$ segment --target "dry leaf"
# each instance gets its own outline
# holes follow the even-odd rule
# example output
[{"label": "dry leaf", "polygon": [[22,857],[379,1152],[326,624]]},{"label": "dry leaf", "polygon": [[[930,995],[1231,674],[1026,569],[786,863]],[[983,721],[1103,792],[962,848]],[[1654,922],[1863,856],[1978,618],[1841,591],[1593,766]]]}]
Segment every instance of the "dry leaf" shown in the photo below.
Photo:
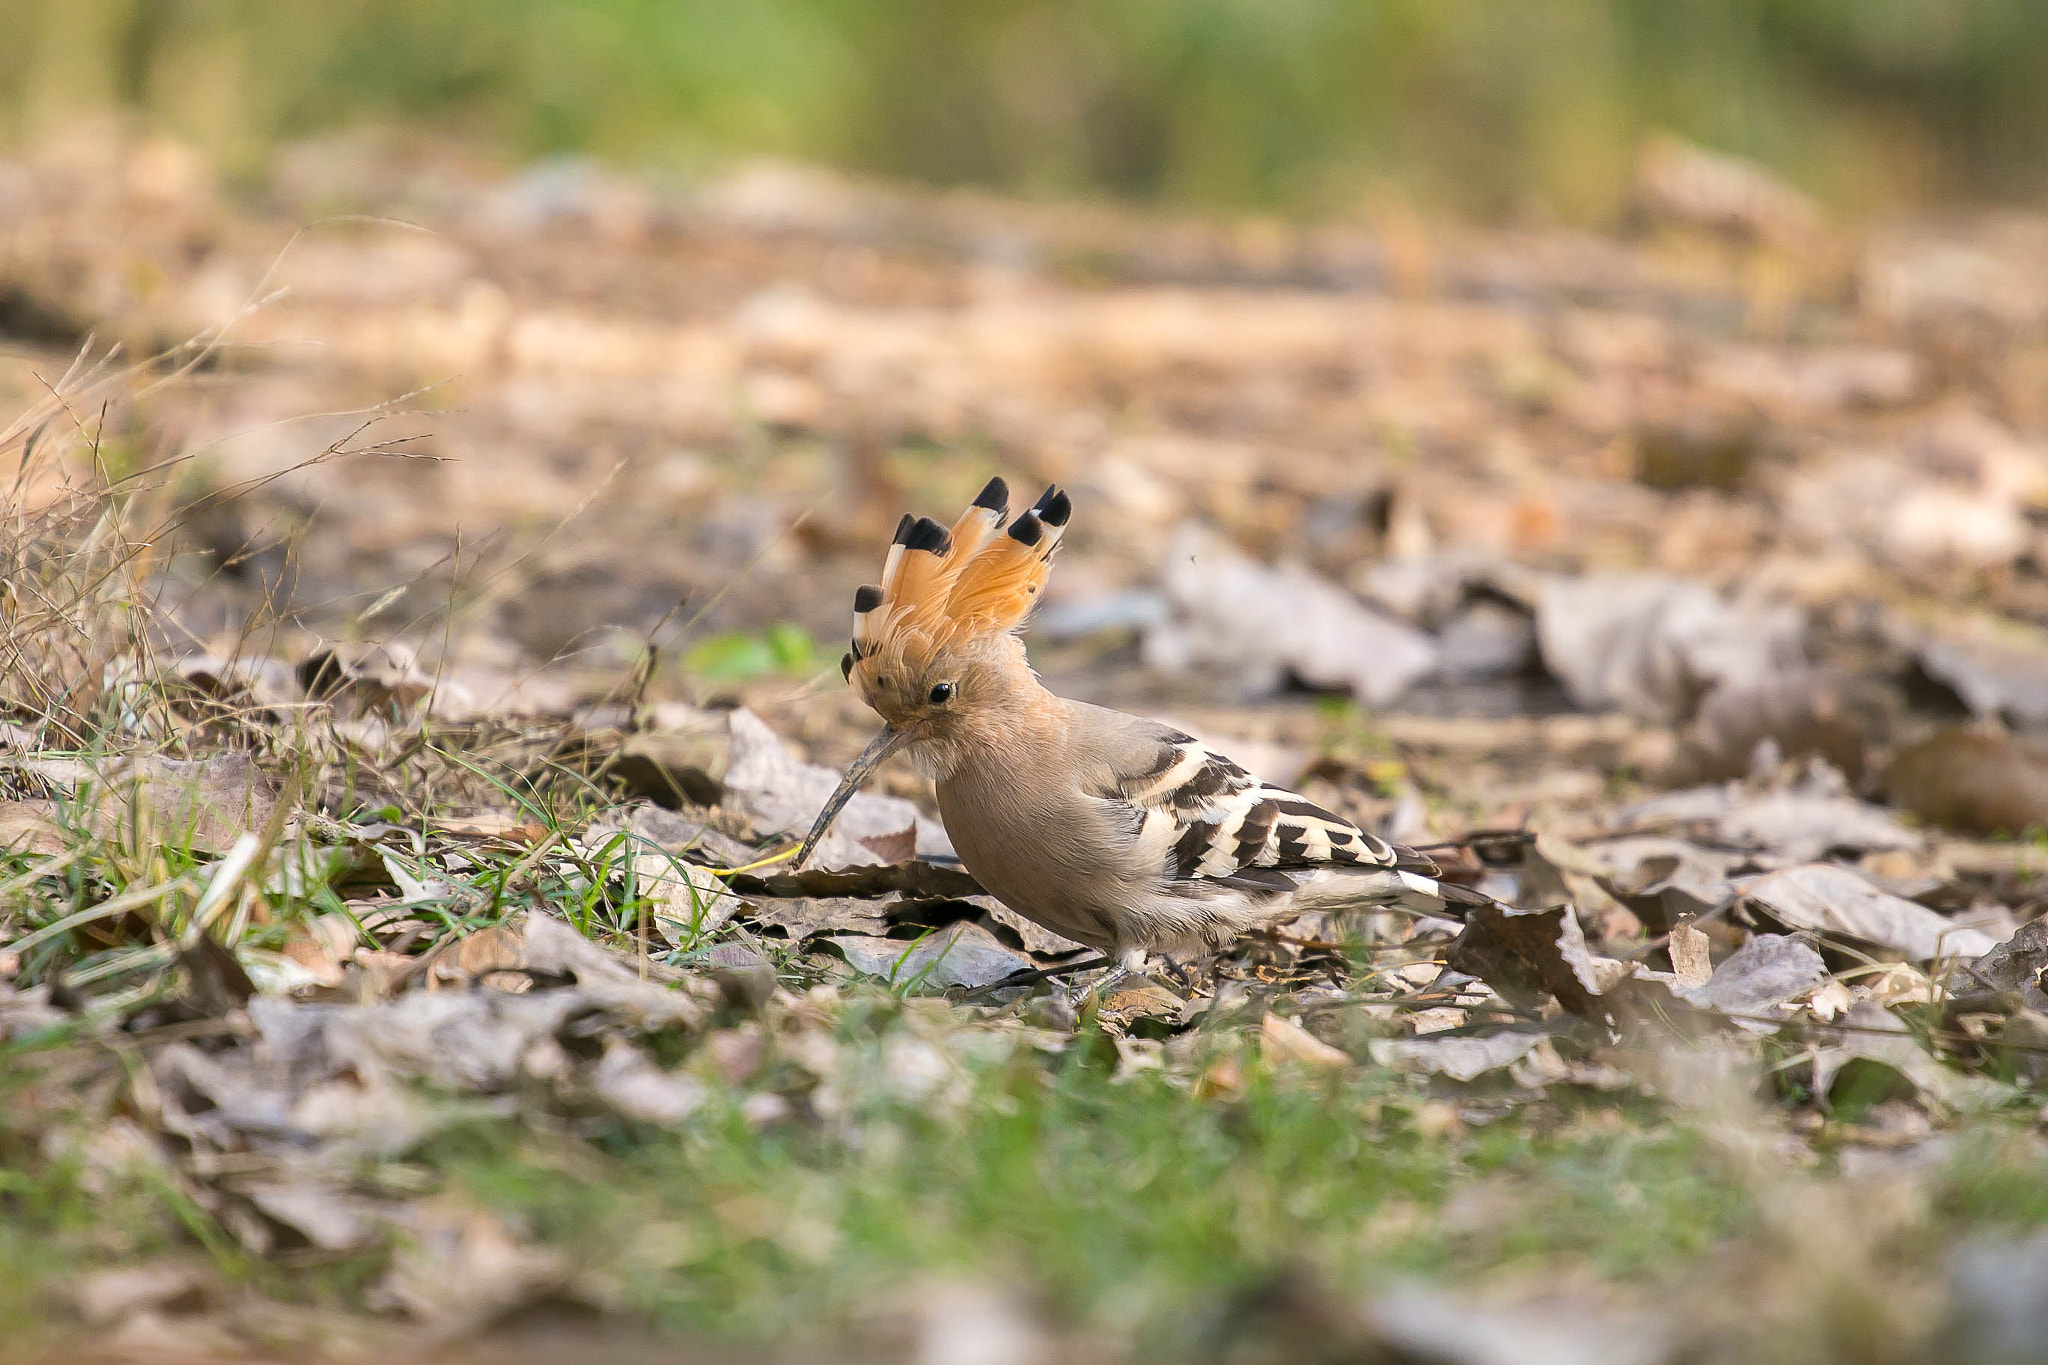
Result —
[{"label": "dry leaf", "polygon": [[606,835],[624,829],[639,843],[710,867],[736,867],[755,862],[763,853],[705,820],[665,809],[657,805],[637,804],[627,812],[612,811],[600,814],[589,823],[584,836],[586,842],[602,843]]},{"label": "dry leaf", "polygon": [[1656,575],[1605,575],[1547,579],[1538,598],[1537,624],[1544,662],[1583,708],[1617,707],[1649,720],[1671,722],[1690,717],[1702,697],[1717,686],[1754,688],[1779,674],[1802,666],[1798,613],[1782,610],[1759,610],[1733,605],[1705,585]]},{"label": "dry leaf", "polygon": [[555,1286],[569,1273],[570,1266],[560,1253],[522,1243],[498,1217],[482,1208],[447,1200],[405,1208],[401,1223],[403,1232],[387,1273],[379,1283],[379,1296],[394,1306],[424,1321],[478,1320]]},{"label": "dry leaf", "polygon": [[680,1122],[703,1105],[710,1095],[706,1085],[694,1077],[661,1071],[641,1050],[615,1036],[606,1039],[604,1055],[588,1076],[588,1084],[599,1099],[622,1116],[647,1123],[672,1124]]},{"label": "dry leaf", "polygon": [[1607,1009],[1597,998],[1608,986],[1607,973],[1590,955],[1574,911],[1566,906],[1543,909],[1516,909],[1505,907],[1476,907],[1467,917],[1464,929],[1446,951],[1446,961],[1455,970],[1483,980],[1506,999],[1523,1008],[1535,1007],[1545,993],[1555,997],[1566,1010],[1583,1018],[1606,1019]]},{"label": "dry leaf", "polygon": [[712,747],[707,736],[646,732],[626,736],[617,751],[600,765],[594,775],[620,784],[627,798],[647,801],[672,810],[688,806],[709,807],[719,804],[725,796],[725,785],[711,773],[723,756]]},{"label": "dry leaf", "polygon": [[891,833],[861,836],[859,842],[885,863],[901,863],[910,861],[916,857],[917,830],[914,824],[902,830]]},{"label": "dry leaf", "polygon": [[23,800],[0,800],[0,851],[25,852],[47,857],[63,853],[69,842],[65,830],[52,818],[57,810],[54,802]]},{"label": "dry leaf", "polygon": [[1470,1082],[1486,1072],[1510,1067],[1545,1041],[1547,1031],[1506,1029],[1478,1035],[1451,1036],[1438,1032],[1407,1038],[1375,1038],[1368,1045],[1372,1060],[1380,1065],[1405,1067],[1445,1076],[1457,1082]]},{"label": "dry leaf", "polygon": [[283,957],[306,971],[319,986],[330,988],[341,986],[345,978],[345,970],[360,936],[355,926],[343,915],[330,914],[294,924],[281,951]]},{"label": "dry leaf", "polygon": [[503,810],[481,812],[470,816],[435,815],[430,826],[436,833],[461,837],[488,838],[530,843],[534,841],[527,832],[536,828],[515,812]]},{"label": "dry leaf", "polygon": [[1241,1097],[1245,1088],[1244,1068],[1236,1056],[1225,1056],[1207,1065],[1195,1084],[1194,1093],[1197,1099],[1235,1100]]},{"label": "dry leaf", "polygon": [[1366,1305],[1375,1343],[1381,1343],[1392,1358],[1455,1365],[1670,1365],[1686,1357],[1665,1327],[1640,1317],[1624,1318],[1597,1305],[1562,1301],[1501,1308],[1416,1283],[1379,1292]]},{"label": "dry leaf", "polygon": [[744,921],[763,933],[779,930],[789,940],[800,940],[823,934],[851,934],[884,938],[893,924],[888,912],[892,903],[874,898],[786,897],[763,897],[746,903]]},{"label": "dry leaf", "polygon": [[2020,730],[2048,728],[2048,655],[2048,644],[2035,632],[2025,632],[2014,626],[2006,626],[2007,633],[2022,637],[2015,640],[1929,638],[1921,642],[1915,654],[1919,665],[1931,677],[1949,685],[1973,715],[1998,718]]},{"label": "dry leaf", "polygon": [[1799,759],[1817,755],[1854,782],[1864,775],[1866,726],[1851,710],[1846,679],[1819,669],[1791,669],[1752,686],[1719,686],[1708,695],[1685,730],[1669,779],[1677,785],[1742,778],[1758,767],[1760,745],[1767,760]]},{"label": "dry leaf", "polygon": [[1031,959],[1009,950],[978,925],[959,923],[912,941],[856,935],[838,935],[815,940],[835,948],[845,960],[863,973],[882,978],[898,988],[914,983],[930,988],[980,988],[1036,966]]},{"label": "dry leaf", "polygon": [[196,1267],[181,1262],[159,1261],[131,1267],[114,1267],[88,1272],[69,1286],[68,1296],[82,1318],[93,1324],[114,1323],[144,1309],[166,1309],[181,1300],[196,1300],[204,1295],[209,1281]]},{"label": "dry leaf", "polygon": [[201,652],[178,660],[174,675],[220,705],[231,708],[254,708],[274,715],[304,701],[304,692],[293,668],[286,662],[272,658],[244,656],[226,658]]},{"label": "dry leaf", "polygon": [[741,903],[726,884],[708,870],[663,851],[644,851],[633,857],[635,877],[640,893],[651,901],[653,918],[671,941],[687,947],[703,942],[724,927]]},{"label": "dry leaf", "polygon": [[1909,960],[1924,962],[1939,958],[1976,959],[1996,947],[1995,940],[1978,930],[1955,926],[1934,911],[1873,887],[1854,873],[1834,864],[1815,863],[1767,875],[1744,886],[1746,902],[1786,929],[1803,930],[1877,946],[1904,954]]},{"label": "dry leaf", "polygon": [[[798,838],[806,834],[839,782],[838,772],[800,760],[763,721],[742,707],[729,715],[732,745],[731,761],[724,778],[729,800],[745,812],[762,834]],[[889,835],[914,826],[919,853],[950,855],[954,852],[939,822],[906,800],[863,791],[849,800],[811,860],[815,867],[826,869],[876,863],[881,860],[858,841],[863,837]]]},{"label": "dry leaf", "polygon": [[792,873],[778,866],[756,874],[741,874],[731,878],[734,889],[748,896],[789,897],[841,897],[882,896],[895,893],[934,899],[957,899],[981,896],[984,891],[971,875],[959,868],[919,861],[895,864],[870,864],[833,869],[811,866]]},{"label": "dry leaf", "polygon": [[107,829],[133,830],[139,820],[158,844],[224,855],[244,833],[260,829],[270,818],[276,797],[274,785],[246,754],[231,753],[200,760],[176,760],[147,756],[109,764],[93,781],[96,817]]},{"label": "dry leaf", "polygon": [[326,1251],[353,1251],[366,1247],[381,1236],[385,1211],[369,1201],[326,1185],[312,1182],[266,1183],[242,1187],[241,1192],[267,1216],[299,1233],[312,1245]]},{"label": "dry leaf", "polygon": [[1689,987],[1703,985],[1713,973],[1708,936],[1696,928],[1688,919],[1674,924],[1669,934],[1668,949],[1675,974],[1682,986]]},{"label": "dry leaf", "polygon": [[1349,1055],[1315,1037],[1293,1021],[1275,1013],[1269,1012],[1263,1016],[1260,1026],[1260,1040],[1268,1060],[1285,1060],[1319,1068],[1337,1068],[1351,1066],[1352,1060]]},{"label": "dry leaf", "polygon": [[[1818,951],[1796,939],[1782,935],[1755,934],[1718,966],[1704,983],[1681,985],[1673,994],[1693,1005],[1734,1017],[1738,1025],[1764,1030],[1774,1027],[1768,1020],[1788,1015],[1787,1003],[1806,996],[1828,978],[1826,965]],[[1691,931],[1704,943],[1706,935]]]},{"label": "dry leaf", "polygon": [[517,926],[502,924],[485,927],[463,937],[455,947],[454,964],[461,975],[472,979],[481,978],[493,972],[521,970],[526,966],[524,933]]},{"label": "dry leaf", "polygon": [[386,715],[410,709],[435,690],[436,678],[421,667],[412,651],[401,643],[358,641],[332,644],[309,653],[297,668],[297,678],[307,697],[329,702],[341,716]]},{"label": "dry leaf", "polygon": [[[1274,692],[1291,677],[1314,687],[1347,688],[1362,700],[1376,705],[1392,700],[1437,668],[1438,647],[1427,634],[1362,602],[1343,589],[1294,564],[1268,568],[1248,558],[1220,534],[1192,522],[1176,532],[1161,575],[1173,616],[1146,632],[1142,652],[1149,666],[1173,674],[1198,666],[1236,670],[1246,691]],[[1246,631],[1246,622],[1260,622],[1259,630]]]},{"label": "dry leaf", "polygon": [[2020,991],[2033,1007],[2048,1009],[2048,997],[2043,996],[2041,980],[2044,969],[2048,969],[2048,919],[2036,919],[2021,927],[2005,942],[1998,945],[1974,962],[1965,965],[1959,974],[1963,979],[1997,990]]},{"label": "dry leaf", "polygon": [[1688,826],[1708,841],[1731,847],[1768,851],[1797,861],[1811,861],[1836,852],[1849,854],[1919,848],[1923,838],[1901,824],[1892,812],[1846,796],[1841,776],[1826,767],[1811,768],[1797,786],[1758,793],[1734,783],[1664,793],[1625,807],[1615,818],[1625,826]]}]

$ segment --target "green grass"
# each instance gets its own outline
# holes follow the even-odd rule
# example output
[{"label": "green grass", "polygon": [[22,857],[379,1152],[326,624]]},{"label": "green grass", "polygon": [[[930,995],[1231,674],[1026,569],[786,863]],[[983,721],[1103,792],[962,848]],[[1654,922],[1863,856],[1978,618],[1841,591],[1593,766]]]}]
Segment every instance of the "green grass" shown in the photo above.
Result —
[{"label": "green grass", "polygon": [[[1061,1320],[1095,1329],[1136,1329],[1148,1355],[1172,1359],[1197,1343],[1203,1324],[1189,1305],[1219,1305],[1278,1271],[1305,1262],[1354,1287],[1393,1273],[1439,1273],[1583,1261],[1620,1276],[1674,1276],[1751,1218],[1748,1196],[1695,1131],[1637,1104],[1561,1107],[1446,1136],[1421,1083],[1371,1067],[1333,1079],[1246,1064],[1241,1094],[1203,1097],[1187,1079],[1153,1070],[1120,1076],[1086,1036],[1058,1059],[1022,1051],[977,1065],[947,1098],[890,1096],[887,1056],[918,1031],[880,1002],[845,1012],[833,1118],[752,1130],[734,1105],[720,1105],[682,1135],[611,1128],[590,1136],[603,1165],[542,1156],[553,1141],[499,1126],[473,1126],[436,1140],[424,1157],[467,1191],[541,1237],[585,1254],[617,1275],[625,1302],[667,1324],[741,1337],[773,1336],[784,1324],[839,1322],[916,1275],[973,1276],[1045,1293]],[[1516,1215],[1493,1227],[1448,1227],[1437,1215],[1451,1191],[1488,1177],[1515,1193]]]},{"label": "green grass", "polygon": [[[1859,1223],[1864,1198],[1821,1167],[1758,1160],[1726,1127],[1637,1097],[1559,1087],[1502,1112],[1481,1093],[1438,1094],[1428,1081],[1366,1065],[1332,1073],[1263,1065],[1232,1028],[1201,1036],[1194,1052],[1162,1066],[1129,1066],[1109,1039],[1085,1032],[1061,1047],[867,985],[851,985],[775,1024],[763,1067],[739,1087],[719,1082],[700,1049],[679,1034],[649,1040],[656,1055],[714,1082],[711,1103],[673,1129],[524,1104],[517,1114],[459,1105],[461,1116],[413,1149],[357,1172],[358,1184],[486,1207],[522,1238],[564,1254],[581,1291],[689,1339],[771,1344],[833,1336],[920,1283],[962,1278],[1009,1287],[1046,1307],[1054,1325],[1131,1345],[1136,1359],[1190,1359],[1232,1306],[1273,1277],[1305,1266],[1344,1297],[1415,1275],[1437,1283],[1608,1284],[1625,1297],[1668,1306],[1727,1283],[1739,1270],[1792,1286],[1792,1298],[1747,1327],[1764,1343],[1783,1321],[1802,1331],[1752,1359],[1912,1359],[1856,1355],[1866,1304],[1888,1294],[1888,1274],[1918,1275],[1957,1236],[2048,1223],[2048,1181],[2025,1115],[1973,1115],[1948,1160],[1922,1177],[1906,1221]],[[352,1307],[390,1267],[393,1246],[336,1260],[254,1260],[201,1205],[145,1164],[111,1168],[91,1147],[119,1107],[119,1058],[58,1035],[0,1055],[0,1327],[50,1333],[49,1292],[91,1270],[168,1255],[211,1260],[222,1276],[284,1301]],[[790,1102],[780,1121],[749,1122],[746,1100],[773,1093]],[[791,1038],[815,1030],[829,1043],[823,1079]],[[1834,1210],[1823,1255],[1813,1245],[1808,1208]],[[1198,1084],[1229,1067],[1237,1082]]]}]

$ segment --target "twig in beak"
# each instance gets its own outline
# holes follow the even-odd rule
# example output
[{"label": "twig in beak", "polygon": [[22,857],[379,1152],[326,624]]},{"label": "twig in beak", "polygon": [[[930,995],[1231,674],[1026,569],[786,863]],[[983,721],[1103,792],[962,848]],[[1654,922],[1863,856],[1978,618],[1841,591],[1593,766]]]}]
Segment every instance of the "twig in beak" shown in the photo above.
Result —
[{"label": "twig in beak", "polygon": [[848,769],[837,788],[825,804],[791,865],[793,869],[801,868],[824,836],[833,820],[867,780],[876,768],[909,738],[911,732],[890,727],[880,732]]}]

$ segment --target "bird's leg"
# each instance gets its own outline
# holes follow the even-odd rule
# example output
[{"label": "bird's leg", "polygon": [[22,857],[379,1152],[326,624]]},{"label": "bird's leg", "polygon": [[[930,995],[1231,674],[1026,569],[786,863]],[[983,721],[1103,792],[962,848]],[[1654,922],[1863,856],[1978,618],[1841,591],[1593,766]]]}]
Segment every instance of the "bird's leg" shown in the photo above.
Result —
[{"label": "bird's leg", "polygon": [[1091,994],[1100,999],[1106,999],[1110,990],[1132,975],[1142,970],[1147,954],[1143,948],[1132,948],[1119,951],[1112,966],[1092,984],[1077,987],[1071,1001],[1077,1012]]},{"label": "bird's leg", "polygon": [[1170,955],[1162,954],[1160,961],[1162,966],[1170,973],[1185,992],[1192,995],[1196,988],[1194,976]]}]

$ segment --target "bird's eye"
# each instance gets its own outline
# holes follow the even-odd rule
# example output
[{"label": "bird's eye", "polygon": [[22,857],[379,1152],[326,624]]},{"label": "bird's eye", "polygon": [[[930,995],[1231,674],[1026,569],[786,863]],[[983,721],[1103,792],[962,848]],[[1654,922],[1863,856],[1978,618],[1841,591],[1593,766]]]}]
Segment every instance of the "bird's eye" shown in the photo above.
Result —
[{"label": "bird's eye", "polygon": [[942,682],[933,686],[929,694],[929,701],[935,705],[945,704],[953,696],[954,684]]}]

